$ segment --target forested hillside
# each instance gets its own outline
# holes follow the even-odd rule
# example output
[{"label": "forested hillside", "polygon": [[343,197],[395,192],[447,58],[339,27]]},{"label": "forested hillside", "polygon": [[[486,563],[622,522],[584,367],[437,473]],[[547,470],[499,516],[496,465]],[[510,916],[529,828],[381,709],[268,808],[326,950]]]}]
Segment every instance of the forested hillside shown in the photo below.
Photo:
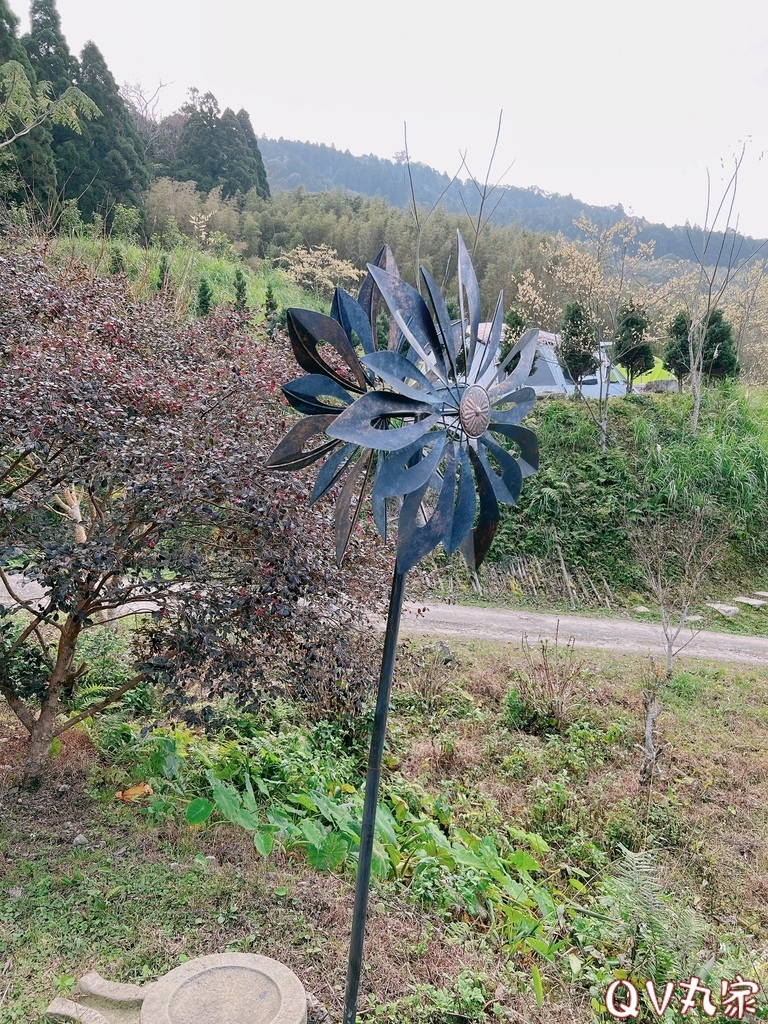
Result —
[{"label": "forested hillside", "polygon": [[[371,154],[356,156],[328,145],[262,137],[259,141],[271,187],[275,190],[302,187],[309,192],[320,192],[340,188],[374,197],[383,197],[398,208],[406,208],[411,200],[410,180],[405,159],[384,159]],[[628,219],[623,206],[605,207],[586,204],[574,197],[545,192],[535,187],[525,188],[504,185],[494,195],[485,212],[493,211],[490,222],[499,226],[514,226],[534,232],[548,234],[562,233],[567,239],[580,240],[585,236],[576,225],[583,216],[604,229]],[[462,175],[455,180],[422,163],[413,162],[409,170],[417,203],[429,209],[437,200],[449,213],[477,215],[480,204],[480,192],[474,183]],[[687,227],[651,224],[639,217],[633,219],[638,229],[636,244],[655,242],[655,255],[691,259],[694,251]],[[746,239],[742,254],[746,257],[762,244],[759,240]],[[698,243],[694,232],[693,245]],[[553,161],[559,158],[553,151]]]}]

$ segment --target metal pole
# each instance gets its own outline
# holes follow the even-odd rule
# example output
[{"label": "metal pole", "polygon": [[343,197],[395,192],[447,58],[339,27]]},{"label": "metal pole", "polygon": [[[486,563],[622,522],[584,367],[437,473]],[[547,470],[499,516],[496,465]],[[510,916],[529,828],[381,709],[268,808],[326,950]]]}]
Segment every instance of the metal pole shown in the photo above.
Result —
[{"label": "metal pole", "polygon": [[369,757],[354,905],[344,1009],[343,1024],[355,1024],[369,890],[376,813],[391,686],[395,661],[406,573],[399,573],[396,567],[392,585]]}]

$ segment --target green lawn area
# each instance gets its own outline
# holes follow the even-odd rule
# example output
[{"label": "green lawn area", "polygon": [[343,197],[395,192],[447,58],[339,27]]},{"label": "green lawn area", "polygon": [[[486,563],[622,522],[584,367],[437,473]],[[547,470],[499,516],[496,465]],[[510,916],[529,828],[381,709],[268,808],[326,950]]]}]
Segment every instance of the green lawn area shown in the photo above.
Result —
[{"label": "green lawn area", "polygon": [[[609,1020],[602,1006],[607,985],[615,976],[664,980],[694,971],[768,979],[763,963],[768,924],[768,672],[685,660],[658,692],[664,710],[656,722],[656,746],[668,743],[650,788],[639,782],[645,717],[642,694],[653,682],[648,660],[581,652],[565,660],[498,644],[402,645],[393,700],[382,803],[391,816],[394,846],[379,836],[387,857],[372,894],[360,1020],[399,1024],[498,1020],[547,1022]],[[260,952],[284,961],[339,1021],[353,893],[354,841],[343,816],[358,806],[365,752],[365,730],[326,720],[285,699],[252,717],[223,706],[218,731],[210,736],[121,713],[67,734],[41,789],[20,789],[12,768],[2,767],[0,965],[8,964],[0,991],[0,1020],[36,1024],[54,995],[71,991],[76,978],[91,969],[115,981],[147,982],[192,957],[227,950]],[[184,813],[192,798],[211,798],[210,773],[239,792],[248,771],[262,823],[273,819],[274,845],[267,858],[254,847],[253,835],[216,812],[203,824],[188,826]],[[5,713],[0,724],[0,761],[11,766],[21,757],[19,732]],[[547,715],[547,673],[571,704],[561,728]],[[339,865],[317,870],[320,836],[348,843]],[[131,806],[114,799],[118,789],[147,780],[154,795]]]}]

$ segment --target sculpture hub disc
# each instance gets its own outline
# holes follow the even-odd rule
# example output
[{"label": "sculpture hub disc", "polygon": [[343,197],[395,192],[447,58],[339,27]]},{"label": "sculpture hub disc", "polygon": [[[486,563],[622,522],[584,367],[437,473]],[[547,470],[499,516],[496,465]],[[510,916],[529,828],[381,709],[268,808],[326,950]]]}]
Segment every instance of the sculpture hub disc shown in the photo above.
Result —
[{"label": "sculpture hub disc", "polygon": [[459,416],[462,427],[468,436],[473,438],[480,437],[486,430],[491,420],[491,403],[486,391],[481,385],[471,385],[464,393],[461,400],[459,410]]}]

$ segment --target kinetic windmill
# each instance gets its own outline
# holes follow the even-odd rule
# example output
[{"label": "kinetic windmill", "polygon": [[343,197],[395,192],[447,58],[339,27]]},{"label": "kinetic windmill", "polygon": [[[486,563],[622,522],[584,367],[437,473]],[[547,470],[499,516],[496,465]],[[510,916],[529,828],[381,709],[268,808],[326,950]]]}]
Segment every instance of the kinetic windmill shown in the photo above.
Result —
[{"label": "kinetic windmill", "polygon": [[[388,246],[369,267],[357,300],[337,288],[329,316],[300,308],[288,310],[288,329],[295,358],[306,374],[282,387],[289,404],[306,417],[294,425],[267,460],[268,469],[296,471],[324,458],[310,499],[313,504],[340,484],[335,523],[337,561],[341,562],[369,489],[377,528],[386,541],[389,520],[397,514],[397,551],[369,759],[343,1024],[355,1024],[380,772],[406,572],[441,543],[448,554],[460,549],[471,569],[477,569],[487,555],[499,524],[499,505],[516,503],[524,479],[538,469],[538,443],[534,433],[520,424],[536,402],[533,389],[524,385],[531,371],[538,332],[529,330],[501,362],[499,356],[503,332],[503,295],[499,296],[492,322],[481,326],[479,285],[462,236],[458,238],[459,320],[452,320],[444,297],[424,267],[421,274],[428,302],[399,276]],[[377,315],[383,298],[392,321],[386,348],[377,342]],[[317,349],[322,343],[332,348],[328,360]],[[513,455],[503,442],[512,442],[519,454]]]}]

